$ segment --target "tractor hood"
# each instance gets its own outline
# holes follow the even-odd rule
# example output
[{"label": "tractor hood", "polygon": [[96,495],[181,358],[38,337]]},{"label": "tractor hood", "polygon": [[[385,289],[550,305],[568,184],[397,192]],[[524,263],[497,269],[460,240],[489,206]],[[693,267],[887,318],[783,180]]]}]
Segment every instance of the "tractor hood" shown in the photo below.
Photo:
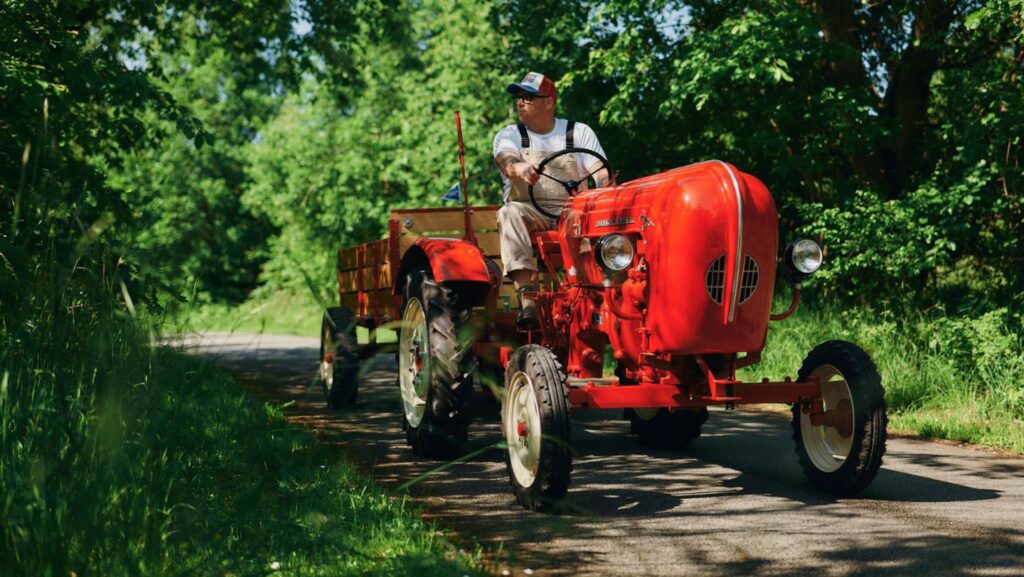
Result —
[{"label": "tractor hood", "polygon": [[[599,265],[597,253],[600,239],[614,232],[628,236],[634,243],[633,278],[646,265],[645,303],[649,348],[643,352],[681,354],[752,351],[763,349],[775,280],[778,234],[777,214],[774,200],[762,182],[724,162],[710,161],[671,170],[616,186],[581,193],[568,202],[560,223],[564,259],[571,282],[593,286],[610,281],[613,286],[623,283],[629,271],[610,276]],[[641,329],[641,321],[620,320],[614,325],[625,341],[637,342],[631,335]]]}]

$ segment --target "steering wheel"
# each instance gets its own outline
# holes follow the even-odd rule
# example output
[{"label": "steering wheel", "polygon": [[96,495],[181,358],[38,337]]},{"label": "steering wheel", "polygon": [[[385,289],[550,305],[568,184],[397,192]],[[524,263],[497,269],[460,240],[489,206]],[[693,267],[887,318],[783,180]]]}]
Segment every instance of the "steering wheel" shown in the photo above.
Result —
[{"label": "steering wheel", "polygon": [[[602,155],[593,150],[585,148],[574,147],[564,149],[553,154],[543,159],[539,165],[537,171],[539,175],[555,181],[562,185],[570,197],[577,193],[579,185],[599,171],[603,169],[608,169],[609,174],[611,174],[607,159]],[[555,159],[568,154],[576,154],[580,153],[595,157],[601,164],[601,165],[578,180],[568,180],[564,181],[544,173],[544,169],[549,163]],[[528,193],[533,206],[542,214],[550,218],[557,219],[560,215],[550,213],[543,209],[536,200],[534,194],[534,186],[531,184],[528,189]]]}]

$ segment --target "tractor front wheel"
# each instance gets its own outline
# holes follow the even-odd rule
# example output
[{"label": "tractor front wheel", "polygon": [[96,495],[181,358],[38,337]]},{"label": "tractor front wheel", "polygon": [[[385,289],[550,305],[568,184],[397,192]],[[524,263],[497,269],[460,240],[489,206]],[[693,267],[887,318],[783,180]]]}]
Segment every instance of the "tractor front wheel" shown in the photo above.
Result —
[{"label": "tractor front wheel", "polygon": [[506,373],[506,389],[501,408],[502,428],[508,448],[506,463],[514,493],[518,502],[530,510],[543,510],[562,498],[568,489],[572,464],[571,445],[571,425],[565,373],[555,355],[547,348],[537,345],[528,345],[519,348],[510,360]]},{"label": "tractor front wheel", "polygon": [[880,467],[885,450],[887,418],[883,387],[876,367],[867,354],[856,345],[843,341],[828,341],[814,348],[805,360],[799,374],[801,382],[816,376],[821,386],[822,402],[826,417],[825,422],[817,425],[812,422],[810,411],[797,403],[792,410],[792,428],[799,462],[812,484],[829,493],[839,496],[853,496],[869,485]]}]

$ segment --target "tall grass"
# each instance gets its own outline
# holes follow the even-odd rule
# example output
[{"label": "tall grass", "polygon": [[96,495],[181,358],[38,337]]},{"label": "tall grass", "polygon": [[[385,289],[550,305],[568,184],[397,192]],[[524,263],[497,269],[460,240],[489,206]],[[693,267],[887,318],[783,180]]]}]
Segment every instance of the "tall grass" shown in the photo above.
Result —
[{"label": "tall grass", "polygon": [[886,389],[891,428],[933,437],[949,439],[1024,452],[1024,346],[1021,333],[1014,328],[1006,309],[999,309],[977,317],[930,316],[916,312],[895,313],[834,306],[805,306],[791,318],[771,324],[762,362],[744,372],[747,378],[795,376],[803,359],[813,346],[826,340],[841,339],[857,343],[868,351],[878,368]]},{"label": "tall grass", "polygon": [[202,362],[149,344],[149,336],[114,298],[117,282],[92,269],[79,269],[56,287],[50,274],[22,275],[20,293],[27,302],[2,301],[4,321],[0,325],[0,486],[0,563],[4,575],[406,574],[445,575],[471,573],[474,559],[457,553],[400,500],[396,500],[355,472],[336,451],[317,443],[307,432],[289,426],[279,411],[249,398],[233,381]]}]

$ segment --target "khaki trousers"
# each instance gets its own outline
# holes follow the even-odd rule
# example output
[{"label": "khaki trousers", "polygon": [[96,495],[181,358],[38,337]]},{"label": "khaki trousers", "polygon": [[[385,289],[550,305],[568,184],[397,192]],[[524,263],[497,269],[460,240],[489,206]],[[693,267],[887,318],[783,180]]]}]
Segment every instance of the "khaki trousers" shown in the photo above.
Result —
[{"label": "khaki trousers", "polygon": [[531,232],[556,229],[558,220],[543,216],[530,202],[510,201],[500,208],[497,215],[497,220],[500,240],[501,256],[506,277],[511,272],[524,269],[536,272],[538,268],[535,262],[531,239]]}]

